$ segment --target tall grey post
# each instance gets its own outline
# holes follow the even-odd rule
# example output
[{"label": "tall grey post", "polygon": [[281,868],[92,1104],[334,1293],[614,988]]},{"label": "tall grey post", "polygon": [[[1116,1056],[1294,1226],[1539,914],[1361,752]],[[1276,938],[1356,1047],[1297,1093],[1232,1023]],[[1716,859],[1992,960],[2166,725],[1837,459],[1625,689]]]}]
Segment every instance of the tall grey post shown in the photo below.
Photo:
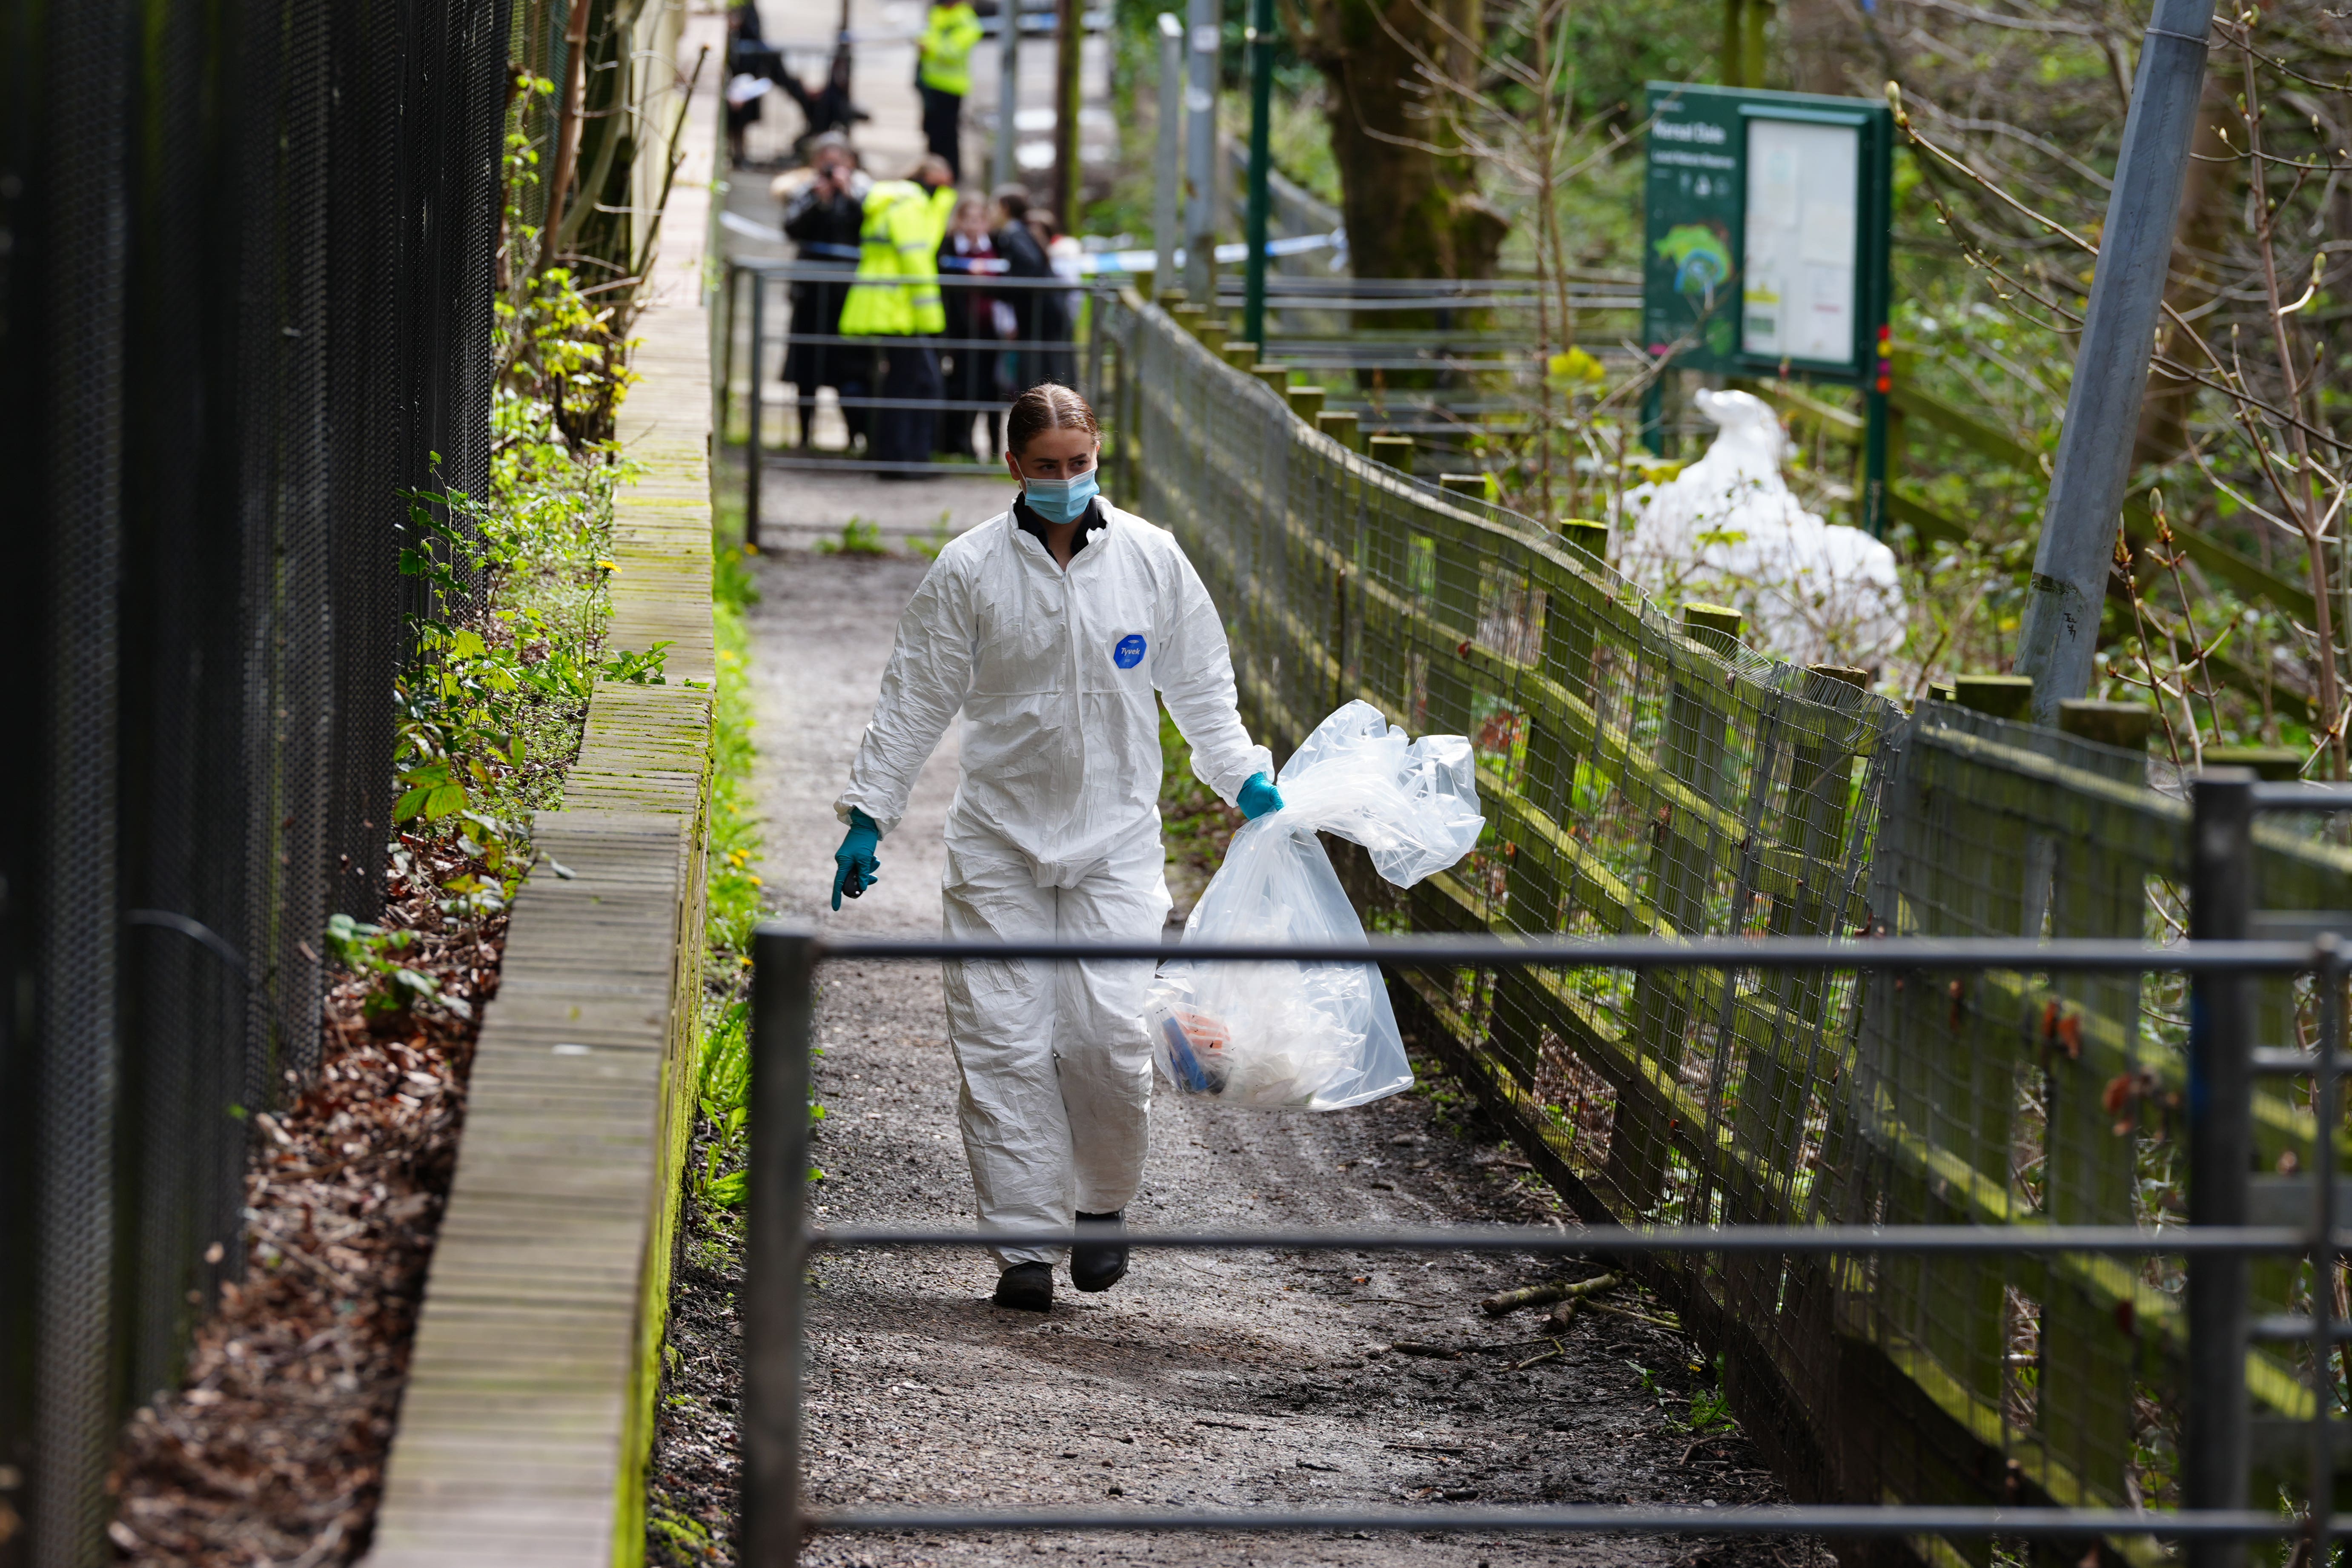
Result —
[{"label": "tall grey post", "polygon": [[1218,0],[1189,0],[1190,86],[1185,103],[1187,139],[1186,185],[1188,197],[1184,285],[1192,300],[1214,310],[1213,274],[1217,179],[1215,101],[1223,11]]},{"label": "tall grey post", "polygon": [[806,1185],[809,1168],[809,1092],[817,942],[814,931],[771,927],[755,935],[751,1046],[753,1060],[747,1213],[744,1385],[739,1417],[743,1464],[743,1562],[762,1568],[784,1568],[798,1562],[802,1533],[801,1375],[803,1350],[803,1274],[806,1259]]},{"label": "tall grey post", "polygon": [[1018,67],[1020,0],[1002,0],[1000,10],[999,53],[999,104],[997,134],[992,159],[992,187],[1001,187],[1016,178],[1015,151],[1018,141],[1019,70]]},{"label": "tall grey post", "polygon": [[2157,0],[2138,66],[2036,558],[2016,669],[2033,678],[2032,718],[2054,725],[2062,700],[2082,698],[2091,686],[2098,645],[2100,616],[2147,376],[2204,76],[2211,0]]},{"label": "tall grey post", "polygon": [[1159,121],[1156,157],[1153,228],[1155,250],[1154,289],[1160,291],[1174,286],[1177,232],[1181,211],[1181,142],[1183,116],[1183,26],[1172,13],[1161,12],[1156,20],[1160,47]]},{"label": "tall grey post", "polygon": [[[2250,1434],[2245,1377],[2249,1263],[2243,1254],[2194,1257],[2188,1265],[2185,1294],[2189,1350],[2183,1411],[2180,1475],[2184,1507],[2193,1510],[2242,1510],[2248,1505],[2247,1445]],[[2242,1226],[2248,1223],[2252,1137],[2252,982],[2240,973],[2201,973],[2191,979],[2187,1142],[2189,1223],[2192,1226]],[[2196,942],[2243,940],[2251,931],[2254,776],[2246,770],[2216,769],[2193,781],[2189,935]],[[2187,1543],[2189,1568],[2242,1568],[2246,1552],[2242,1541],[2210,1538]]]}]

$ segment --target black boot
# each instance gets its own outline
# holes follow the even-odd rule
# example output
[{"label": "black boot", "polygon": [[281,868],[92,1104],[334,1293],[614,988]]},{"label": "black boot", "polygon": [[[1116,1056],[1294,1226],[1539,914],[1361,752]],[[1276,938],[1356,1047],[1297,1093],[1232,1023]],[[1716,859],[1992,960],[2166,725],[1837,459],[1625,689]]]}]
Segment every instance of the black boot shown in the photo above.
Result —
[{"label": "black boot", "polygon": [[1003,1270],[993,1296],[993,1304],[1003,1307],[1041,1312],[1050,1310],[1052,1305],[1053,1278],[1051,1266],[1044,1263],[1027,1262],[1014,1265]]},{"label": "black boot", "polygon": [[[1082,1292],[1100,1292],[1108,1289],[1124,1277],[1129,1264],[1129,1247],[1118,1242],[1086,1242],[1074,1247],[1070,1258],[1070,1271],[1073,1284]],[[1076,1214],[1077,1226],[1100,1226],[1123,1230],[1123,1210],[1106,1214]]]}]

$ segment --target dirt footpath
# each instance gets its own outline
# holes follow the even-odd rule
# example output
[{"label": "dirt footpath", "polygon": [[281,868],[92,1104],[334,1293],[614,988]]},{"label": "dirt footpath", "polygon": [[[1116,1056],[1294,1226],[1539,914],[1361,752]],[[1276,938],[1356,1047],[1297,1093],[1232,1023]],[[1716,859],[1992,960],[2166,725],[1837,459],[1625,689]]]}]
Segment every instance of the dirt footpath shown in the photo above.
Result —
[{"label": "dirt footpath", "polygon": [[[1068,1504],[1242,1508],[1405,1504],[1427,1510],[1430,1533],[1336,1536],[951,1536],[819,1540],[804,1560],[827,1564],[1000,1562],[1043,1554],[1075,1562],[1784,1564],[1820,1555],[1802,1547],[1675,1539],[1582,1540],[1467,1538],[1439,1533],[1449,1507],[1547,1501],[1733,1503],[1777,1500],[1780,1494],[1734,1428],[1689,1426],[1695,1393],[1703,1416],[1712,1382],[1680,1336],[1628,1317],[1588,1316],[1554,1342],[1538,1311],[1492,1321],[1476,1310],[1479,1297],[1547,1276],[1534,1258],[1141,1254],[1113,1291],[1081,1297],[1058,1277],[1055,1309],[1045,1318],[989,1305],[994,1268],[980,1254],[871,1253],[828,1257],[816,1267],[808,1377],[808,1471],[819,1504]],[[1145,1188],[1129,1213],[1138,1227],[1550,1220],[1552,1199],[1448,1079],[1426,1078],[1412,1094],[1337,1114],[1241,1112],[1159,1095]],[[905,826],[883,843],[880,887],[839,916],[820,911],[838,832],[829,813],[887,653],[892,621],[924,564],[790,554],[763,558],[757,621],[770,880],[786,914],[866,931],[936,931],[941,817],[953,785],[952,755],[934,761]],[[828,1220],[945,1225],[970,1219],[972,1192],[955,1126],[956,1083],[933,967],[847,963],[827,971],[821,1001],[819,1215]],[[698,1450],[665,1423],[665,1466],[699,1466],[709,1488],[730,1489],[731,1356],[738,1341],[721,1250],[704,1250],[683,1275],[702,1305],[684,1305],[673,1342],[690,1369],[677,1395],[709,1414]],[[1656,1303],[1620,1292],[1610,1300],[1654,1313]]]}]

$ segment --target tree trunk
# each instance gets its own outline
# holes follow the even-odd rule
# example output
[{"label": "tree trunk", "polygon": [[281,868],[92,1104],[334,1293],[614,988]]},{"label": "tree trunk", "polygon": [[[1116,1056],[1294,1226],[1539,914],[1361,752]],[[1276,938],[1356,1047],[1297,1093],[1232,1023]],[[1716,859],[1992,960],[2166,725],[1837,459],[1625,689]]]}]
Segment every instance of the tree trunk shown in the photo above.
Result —
[{"label": "tree trunk", "polygon": [[[2211,300],[2229,232],[2243,199],[2243,165],[2219,132],[2238,118],[2233,96],[2221,71],[2212,71],[2206,78],[2192,151],[2200,157],[2189,163],[2183,190],[2165,296],[2165,302],[2185,314]],[[2159,370],[2152,373],[2135,436],[2134,466],[2162,465],[2179,458],[2188,449],[2187,420],[2198,389],[2195,383],[2169,378]],[[2179,361],[2196,363],[2198,354],[2168,317],[2159,322],[2158,353]],[[2259,529],[2264,560],[2269,556],[2267,529]]]},{"label": "tree trunk", "polygon": [[1453,142],[1443,119],[1444,105],[1427,89],[1414,54],[1439,64],[1451,79],[1471,80],[1477,63],[1447,30],[1475,41],[1480,33],[1480,6],[1473,0],[1307,0],[1307,26],[1295,37],[1300,53],[1321,69],[1331,89],[1330,129],[1353,272],[1358,278],[1481,278],[1492,275],[1507,223],[1481,198],[1474,162],[1439,150]]}]

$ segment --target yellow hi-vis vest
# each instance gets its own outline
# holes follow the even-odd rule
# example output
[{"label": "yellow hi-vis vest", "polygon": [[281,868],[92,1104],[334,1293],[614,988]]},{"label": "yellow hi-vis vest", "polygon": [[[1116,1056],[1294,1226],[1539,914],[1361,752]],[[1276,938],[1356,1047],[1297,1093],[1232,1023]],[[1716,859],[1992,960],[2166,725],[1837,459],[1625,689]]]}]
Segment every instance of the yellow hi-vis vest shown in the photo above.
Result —
[{"label": "yellow hi-vis vest", "polygon": [[[937,198],[914,181],[890,181],[875,184],[865,198],[860,258],[856,281],[846,293],[839,327],[842,335],[908,335],[943,333],[945,321],[937,272],[937,250],[945,227],[937,216]],[[952,211],[954,191],[943,187],[947,211]]]},{"label": "yellow hi-vis vest", "polygon": [[961,97],[970,92],[970,57],[985,32],[972,6],[962,0],[949,5],[933,5],[929,13],[926,29],[919,40],[920,64],[919,77],[922,85]]}]

